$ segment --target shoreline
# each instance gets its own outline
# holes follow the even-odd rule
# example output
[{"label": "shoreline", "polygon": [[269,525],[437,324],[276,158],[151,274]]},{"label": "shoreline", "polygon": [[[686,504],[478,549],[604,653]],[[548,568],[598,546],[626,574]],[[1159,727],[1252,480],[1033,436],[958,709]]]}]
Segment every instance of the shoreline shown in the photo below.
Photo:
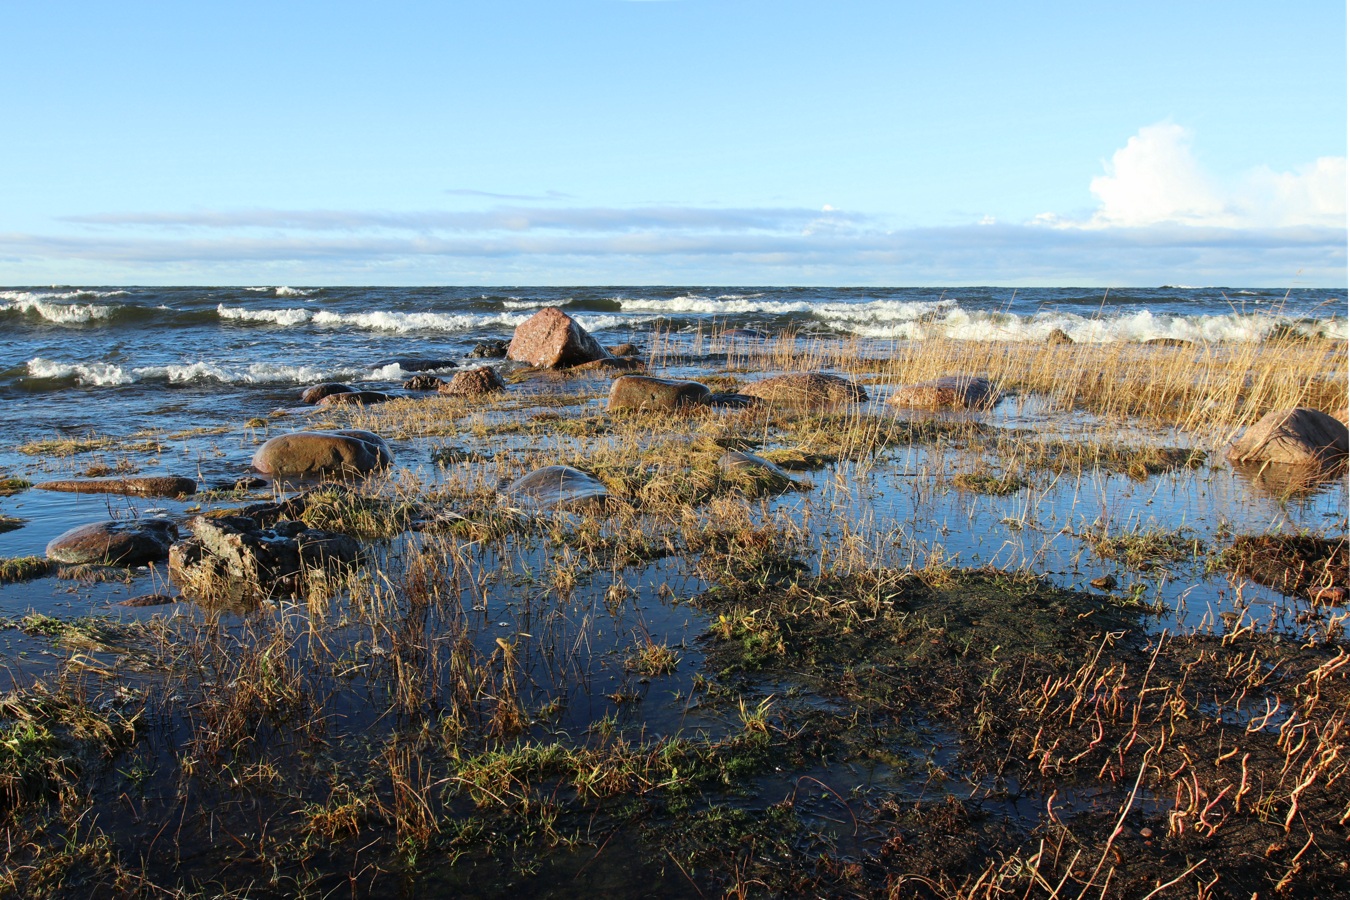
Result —
[{"label": "shoreline", "polygon": [[[1255,879],[1330,887],[1343,877],[1332,854],[1297,856],[1304,840],[1331,850],[1343,837],[1346,782],[1306,747],[1289,757],[1283,717],[1251,731],[1262,698],[1299,687],[1299,717],[1315,724],[1320,753],[1346,740],[1335,728],[1337,701],[1348,699],[1344,609],[1257,583],[1238,537],[1307,532],[1345,545],[1345,475],[1301,492],[1235,471],[1221,457],[1232,435],[1275,404],[1344,405],[1343,349],[1293,341],[1278,347],[1026,347],[924,342],[868,362],[850,342],[775,339],[676,356],[657,333],[642,346],[647,371],[736,394],[777,373],[822,372],[856,380],[870,397],[863,403],[635,412],[605,410],[612,378],[507,367],[507,391],[487,398],[412,397],[366,406],[257,411],[204,433],[132,434],[61,457],[55,444],[0,474],[30,481],[108,469],[100,478],[183,473],[222,486],[268,437],[302,428],[367,428],[390,441],[396,468],[308,502],[306,524],[361,535],[365,561],[253,606],[121,606],[127,598],[175,592],[164,571],[86,571],[0,585],[10,681],[0,707],[7,729],[25,721],[47,738],[25,751],[69,764],[16,771],[4,826],[20,850],[0,876],[32,893],[97,884],[129,892],[249,890],[264,896],[330,890],[356,877],[373,892],[409,885],[570,896],[612,885],[662,885],[671,897],[720,890],[969,897],[977,884],[1031,890],[1038,877],[1125,896],[1174,878],[1203,885],[1256,842],[1281,843]],[[289,497],[266,486],[179,500],[18,492],[0,499],[0,511],[34,519],[0,540],[81,516],[162,508],[173,519]],[[501,491],[518,477],[545,465],[571,465],[598,478],[613,499],[601,510],[533,513]],[[967,370],[986,373],[1006,397],[987,411],[898,411],[886,401],[900,385]],[[718,468],[727,451],[752,452],[785,469],[791,485]],[[1313,776],[1298,794],[1274,774],[1284,765]],[[170,820],[185,824],[153,859],[149,849]],[[82,833],[62,823],[82,810],[98,824]],[[358,846],[375,869],[351,868],[343,853]],[[230,844],[210,841],[214,809]],[[1271,776],[1255,791],[1243,765]]]}]

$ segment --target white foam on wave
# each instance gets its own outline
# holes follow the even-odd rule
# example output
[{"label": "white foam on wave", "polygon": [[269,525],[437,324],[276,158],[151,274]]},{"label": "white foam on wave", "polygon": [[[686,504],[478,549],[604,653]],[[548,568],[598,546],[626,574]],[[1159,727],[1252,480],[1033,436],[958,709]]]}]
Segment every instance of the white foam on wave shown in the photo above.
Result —
[{"label": "white foam on wave", "polygon": [[512,297],[502,301],[503,307],[507,309],[535,309],[549,307],[562,307],[572,303],[572,298],[566,298],[551,300],[536,299],[528,300]]},{"label": "white foam on wave", "polygon": [[898,320],[865,320],[858,317],[825,318],[825,323],[834,329],[868,338],[915,340],[942,338],[957,340],[1044,342],[1054,330],[1062,330],[1078,343],[1142,342],[1155,339],[1171,339],[1195,342],[1258,342],[1269,338],[1278,328],[1291,328],[1306,336],[1345,340],[1347,328],[1345,318],[1309,321],[1259,314],[1234,313],[1209,316],[1156,315],[1147,310],[1111,317],[1086,317],[1068,313],[1044,312],[1031,315],[984,311],[969,311],[954,306],[934,315]]},{"label": "white foam on wave", "polygon": [[56,379],[75,378],[81,385],[92,386],[126,385],[140,382],[155,381],[179,384],[213,382],[227,384],[309,384],[326,381],[396,381],[407,377],[408,373],[396,364],[372,369],[348,368],[329,368],[317,366],[258,363],[243,365],[206,361],[158,366],[126,367],[108,363],[64,363],[38,357],[27,362],[28,373],[31,378]]},{"label": "white foam on wave", "polygon": [[65,302],[72,300],[110,297],[124,295],[127,291],[76,291],[52,293],[17,291],[1,291],[0,296],[0,311],[15,311],[27,314],[35,314],[46,320],[57,324],[76,325],[110,318],[120,306],[116,304],[80,303]]},{"label": "white foam on wave", "polygon": [[217,308],[217,313],[222,319],[238,321],[268,323],[285,326],[291,326],[306,323],[312,315],[307,311],[302,309],[250,309],[242,307],[228,307],[220,303]]}]

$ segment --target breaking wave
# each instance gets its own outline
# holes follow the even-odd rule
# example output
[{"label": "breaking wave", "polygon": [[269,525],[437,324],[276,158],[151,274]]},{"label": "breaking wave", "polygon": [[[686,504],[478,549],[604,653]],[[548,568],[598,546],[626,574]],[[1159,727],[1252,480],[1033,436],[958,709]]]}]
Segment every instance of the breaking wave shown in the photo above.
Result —
[{"label": "breaking wave", "polygon": [[152,382],[176,384],[207,383],[234,384],[309,384],[326,381],[345,381],[368,382],[400,381],[414,374],[394,364],[377,367],[329,367],[302,365],[298,366],[267,363],[255,363],[243,365],[201,361],[193,363],[156,366],[124,366],[108,363],[68,363],[37,357],[27,362],[28,377],[35,379],[67,381],[86,386],[113,386]]},{"label": "breaking wave", "polygon": [[57,292],[0,291],[0,312],[7,311],[37,317],[56,324],[69,325],[78,325],[111,318],[122,306],[118,304],[109,304],[71,301],[92,300],[126,295],[127,291],[79,291]]}]

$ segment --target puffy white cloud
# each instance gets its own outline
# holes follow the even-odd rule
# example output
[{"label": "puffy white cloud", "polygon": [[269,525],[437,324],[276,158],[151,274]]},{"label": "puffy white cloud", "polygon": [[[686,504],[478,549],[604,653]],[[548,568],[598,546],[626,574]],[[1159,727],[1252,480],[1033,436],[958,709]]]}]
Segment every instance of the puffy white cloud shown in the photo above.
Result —
[{"label": "puffy white cloud", "polygon": [[1276,172],[1263,165],[1226,184],[1205,171],[1191,149],[1191,131],[1177,124],[1164,122],[1141,128],[1106,164],[1106,173],[1091,180],[1089,188],[1099,205],[1089,219],[1074,220],[1047,213],[1033,219],[1035,224],[1077,228],[1145,227],[1163,225],[1178,225],[1244,229],[1295,227],[1345,228],[1346,224],[1346,158],[1326,156],[1290,172]]}]

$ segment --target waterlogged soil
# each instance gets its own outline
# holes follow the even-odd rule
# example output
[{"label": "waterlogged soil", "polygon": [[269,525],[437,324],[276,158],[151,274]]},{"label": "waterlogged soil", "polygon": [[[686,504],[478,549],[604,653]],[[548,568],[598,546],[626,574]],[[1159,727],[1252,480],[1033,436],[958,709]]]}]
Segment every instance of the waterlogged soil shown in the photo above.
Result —
[{"label": "waterlogged soil", "polygon": [[[306,521],[361,536],[363,564],[250,607],[212,607],[180,594],[162,569],[53,571],[13,565],[0,585],[5,691],[0,699],[0,803],[7,847],[0,892],[20,896],[718,896],[1350,896],[1350,663],[1345,610],[1308,593],[1308,560],[1344,565],[1345,482],[1295,494],[1272,493],[1200,451],[1185,434],[1055,411],[1034,398],[1012,398],[988,413],[897,417],[876,401],[859,409],[610,416],[603,410],[604,378],[528,378],[485,407],[428,397],[365,410],[298,410],[267,419],[274,397],[210,432],[117,437],[64,455],[3,450],[0,512],[24,523],[0,535],[0,557],[39,556],[51,535],[94,518],[211,513],[277,497],[280,486],[233,489],[259,440],[302,426],[366,426],[390,437],[401,468],[305,510]],[[48,494],[23,484],[96,469],[195,472],[218,493],[168,501]],[[607,507],[542,514],[516,508],[497,491],[517,475],[544,464],[572,464],[601,478],[613,497]],[[754,451],[789,469],[799,484],[784,493],[716,469],[726,448]],[[693,365],[663,374],[708,379]],[[754,375],[722,373],[723,389]]]}]

